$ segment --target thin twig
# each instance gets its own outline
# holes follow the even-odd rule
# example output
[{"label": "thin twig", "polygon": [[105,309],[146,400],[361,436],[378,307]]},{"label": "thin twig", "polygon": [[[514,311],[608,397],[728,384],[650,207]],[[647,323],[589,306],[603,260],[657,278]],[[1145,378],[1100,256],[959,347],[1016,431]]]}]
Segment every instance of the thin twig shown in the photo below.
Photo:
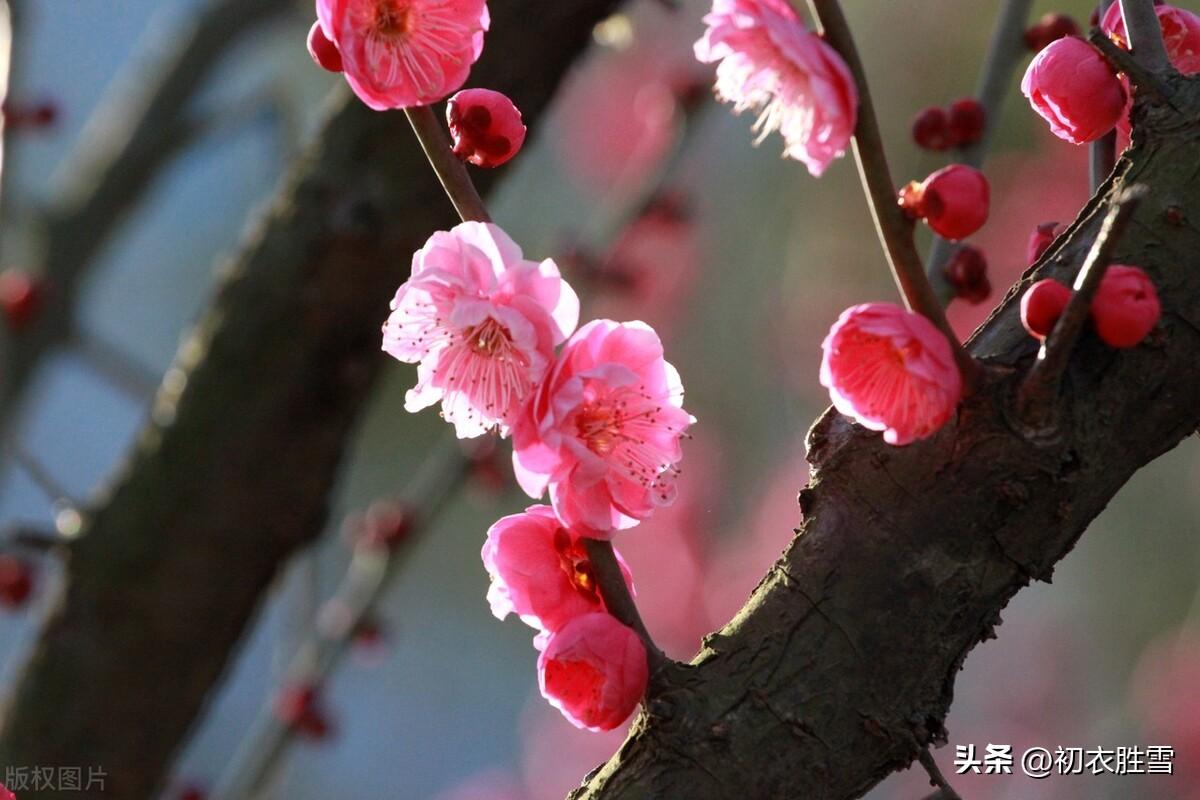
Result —
[{"label": "thin twig", "polygon": [[[12,53],[14,44],[13,29],[13,10],[7,0],[0,0],[0,103],[7,103],[11,81],[11,73],[13,60]],[[5,115],[0,113],[0,187],[3,187],[3,179],[5,152],[6,124]]]},{"label": "thin twig", "polygon": [[1036,360],[1020,389],[1018,410],[1022,419],[1037,430],[1049,423],[1069,357],[1088,319],[1091,302],[1116,247],[1135,210],[1146,193],[1145,186],[1135,185],[1127,189],[1114,200],[1074,282],[1074,293],[1059,319],[1043,344]]},{"label": "thin twig", "polygon": [[404,111],[433,169],[456,210],[464,221],[478,221],[489,222],[491,219],[464,163],[453,153],[448,135],[429,106],[420,106]]},{"label": "thin twig", "polygon": [[1160,23],[1152,0],[1119,0],[1124,21],[1127,40],[1136,60],[1147,69],[1154,72],[1166,72],[1172,69],[1163,38]]},{"label": "thin twig", "polygon": [[589,538],[584,542],[587,553],[595,572],[596,581],[608,612],[619,621],[636,632],[645,646],[651,670],[669,660],[653,640],[640,615],[635,602],[629,591],[610,541]]},{"label": "thin twig", "polygon": [[940,770],[928,747],[922,749],[919,758],[920,763],[926,770],[933,784],[939,788],[938,792],[934,793],[933,797],[940,797],[946,800],[961,800],[961,798],[949,783]]},{"label": "thin twig", "polygon": [[1098,48],[1112,67],[1119,72],[1125,73],[1132,83],[1140,89],[1151,92],[1170,105],[1173,101],[1173,90],[1154,72],[1147,69],[1129,52],[1118,46],[1106,35],[1098,29],[1093,29],[1088,38],[1091,43]]},{"label": "thin twig", "polygon": [[[986,112],[986,122],[981,139],[961,151],[960,162],[978,169],[983,163],[998,126],[998,121],[1014,72],[1027,50],[1024,36],[1032,0],[1005,0],[988,46],[975,96]],[[946,279],[944,268],[954,251],[954,245],[935,235],[926,263],[926,272],[943,306],[953,297],[953,288]]]},{"label": "thin twig", "polygon": [[[1115,129],[1089,144],[1089,189],[1094,194],[1110,173],[1115,165],[1116,133]],[[1098,19],[1102,20],[1114,0],[1100,0],[1097,6]]]},{"label": "thin twig", "polygon": [[908,308],[925,316],[948,338],[968,390],[976,381],[980,368],[961,344],[949,324],[943,308],[927,278],[913,239],[913,225],[897,203],[897,192],[888,165],[863,66],[847,22],[838,0],[809,0],[813,13],[823,30],[825,40],[842,56],[855,80],[860,98],[857,122],[853,138],[853,148],[860,175],[880,240],[889,262],[893,277]]}]

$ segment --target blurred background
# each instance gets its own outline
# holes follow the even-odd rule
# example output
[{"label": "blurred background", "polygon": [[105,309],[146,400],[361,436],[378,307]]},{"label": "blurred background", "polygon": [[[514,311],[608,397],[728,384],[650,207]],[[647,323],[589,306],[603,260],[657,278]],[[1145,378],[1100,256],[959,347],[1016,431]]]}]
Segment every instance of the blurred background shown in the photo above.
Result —
[{"label": "blurred background", "polygon": [[[819,182],[798,163],[782,160],[777,136],[752,147],[751,116],[736,117],[710,99],[711,72],[690,56],[707,4],[685,0],[676,11],[642,0],[597,28],[591,51],[503,180],[492,213],[532,258],[556,257],[584,300],[584,318],[644,319],[659,330],[686,386],[686,407],[700,420],[686,446],[679,503],[617,542],[631,564],[648,626],[670,654],[687,659],[705,633],[727,622],[787,543],[799,519],[794,495],[806,480],[803,435],[828,402],[816,379],[823,333],[847,304],[896,299],[850,159],[839,160]],[[71,528],[67,497],[87,500],[123,460],[183,334],[210,298],[215,269],[316,127],[323,98],[342,82],[312,65],[304,47],[312,6],[299,3],[235,46],[194,105],[203,120],[125,223],[88,265],[73,343],[41,363],[8,430],[13,443],[0,476],[0,524]],[[970,800],[1060,798],[1200,798],[1200,452],[1193,438],[1136,475],[1046,584],[1024,590],[1006,611],[998,640],[976,648],[959,679],[940,764],[951,775],[954,745],[1072,748],[1173,745],[1176,776],[1077,776],[1036,781],[1017,774],[951,777]],[[530,503],[510,482],[505,442],[406,553],[379,605],[322,691],[318,724],[274,755],[267,797],[560,799],[624,737],[577,732],[538,696],[530,629],[490,616],[479,550],[489,523]],[[4,179],[3,268],[34,262],[37,244],[25,223],[69,184],[74,163],[105,140],[99,110],[153,68],[153,57],[207,4],[202,0],[26,0],[20,7]],[[327,536],[286,568],[178,763],[168,797],[199,797],[245,758],[245,735],[258,727],[292,657],[351,558],[339,522],[418,481],[426,453],[453,436],[434,413],[405,414],[402,393],[415,381],[412,367],[392,363],[355,438]],[[861,46],[897,181],[923,178],[947,158],[917,150],[908,133],[915,112],[971,94],[999,3],[924,0],[919,4],[846,1]],[[1018,94],[1016,74],[985,171],[993,186],[992,220],[972,242],[986,251],[994,294],[981,305],[951,304],[952,322],[966,337],[1026,266],[1025,242],[1036,223],[1071,220],[1088,195],[1086,152],[1054,139]],[[0,617],[1,684],[10,683],[56,577],[53,559],[33,560],[35,591]],[[915,800],[930,790],[920,768],[881,783],[872,800]],[[1035,13],[1066,11],[1086,26],[1091,4],[1035,2]]]}]

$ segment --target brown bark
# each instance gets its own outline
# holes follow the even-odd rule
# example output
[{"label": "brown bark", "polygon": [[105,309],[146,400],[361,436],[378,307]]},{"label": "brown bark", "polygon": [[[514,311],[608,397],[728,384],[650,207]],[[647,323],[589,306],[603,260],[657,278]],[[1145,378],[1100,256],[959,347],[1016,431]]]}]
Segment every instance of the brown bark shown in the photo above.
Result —
[{"label": "brown bark", "polygon": [[[65,586],[15,687],[0,733],[0,765],[98,766],[108,773],[105,797],[149,798],[211,691],[281,562],[325,527],[330,494],[348,437],[381,364],[379,330],[392,292],[407,273],[411,254],[432,231],[452,226],[457,219],[400,113],[376,113],[343,98],[316,146],[288,179],[265,220],[246,237],[211,308],[183,346],[128,466],[90,516],[82,538],[70,549]],[[587,0],[551,5],[533,0],[493,3],[493,29],[471,82],[508,92],[534,124],[597,21],[614,7],[612,0]]]},{"label": "brown bark", "polygon": [[[857,798],[894,770],[907,767],[927,743],[942,743],[956,674],[974,644],[991,636],[1009,599],[1032,579],[1049,580],[1056,562],[1068,553],[1088,524],[1135,471],[1195,431],[1200,420],[1200,264],[1200,80],[1173,78],[1177,110],[1140,101],[1135,111],[1135,144],[1059,245],[1028,273],[969,342],[969,350],[988,365],[986,384],[935,438],[898,449],[830,411],[809,432],[811,483],[799,493],[803,522],[794,541],[731,624],[710,637],[692,664],[659,674],[648,705],[622,749],[572,796],[578,800],[650,798],[803,798],[813,800]],[[1055,430],[1029,431],[1015,415],[1016,389],[1038,350],[1017,316],[1021,289],[1047,275],[1071,282],[1114,196],[1134,182],[1151,188],[1115,253],[1116,262],[1141,265],[1156,282],[1164,309],[1161,325],[1141,347],[1113,351],[1087,332],[1076,346],[1055,410]]]}]

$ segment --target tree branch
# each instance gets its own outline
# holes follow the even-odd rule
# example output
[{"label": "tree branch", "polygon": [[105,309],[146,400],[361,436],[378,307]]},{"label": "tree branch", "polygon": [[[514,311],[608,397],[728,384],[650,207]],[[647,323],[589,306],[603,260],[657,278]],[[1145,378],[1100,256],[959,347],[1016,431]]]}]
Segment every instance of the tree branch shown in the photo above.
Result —
[{"label": "tree branch", "polygon": [[[379,328],[392,293],[408,272],[404,255],[418,249],[433,231],[451,227],[457,220],[399,114],[376,114],[354,101],[339,105],[317,144],[287,179],[265,221],[254,227],[230,264],[216,300],[178,352],[172,381],[163,386],[131,460],[89,519],[68,560],[65,585],[17,682],[0,731],[0,765],[102,764],[111,797],[153,797],[172,755],[195,720],[281,563],[326,526],[328,498],[350,434],[385,358],[379,352]],[[588,42],[593,25],[613,10],[614,0],[587,0],[549,7],[538,0],[513,0],[493,7],[493,32],[472,78],[515,97],[530,125],[535,123],[569,64]],[[79,792],[45,793],[44,798],[87,797]],[[486,190],[498,171],[480,176]]]},{"label": "tree branch", "polygon": [[444,190],[462,220],[490,222],[491,218],[463,162],[454,155],[448,135],[429,105],[405,110],[406,116],[427,158]]},{"label": "tree branch", "polygon": [[[809,431],[810,484],[798,496],[804,521],[796,538],[732,622],[706,639],[702,652],[651,699],[675,707],[671,715],[640,714],[625,745],[572,796],[592,800],[659,798],[802,797],[808,800],[846,800],[860,796],[891,772],[908,766],[926,746],[946,741],[944,725],[959,667],[975,644],[992,636],[1006,602],[1032,579],[1048,579],[1088,525],[1136,470],[1196,431],[1200,412],[1200,229],[1172,224],[1163,204],[1177,205],[1184,218],[1200,218],[1200,187],[1180,164],[1200,163],[1200,81],[1177,83],[1180,113],[1164,107],[1134,119],[1141,127],[1102,194],[1088,201],[1054,259],[1026,275],[967,344],[971,353],[990,365],[983,388],[965,402],[955,422],[930,439],[899,449],[830,410]],[[1074,350],[1057,401],[1062,436],[1050,443],[1030,443],[1010,422],[1021,377],[1036,358],[1036,345],[1019,323],[1019,300],[1024,287],[1044,276],[1070,280],[1070,264],[1080,264],[1124,185],[1147,184],[1152,197],[1135,211],[1112,259],[1142,266],[1160,288],[1163,316],[1155,345],[1118,351],[1086,338]]]},{"label": "tree branch", "polygon": [[1119,0],[1130,49],[1139,63],[1151,72],[1162,72],[1173,71],[1166,49],[1153,0]]},{"label": "tree branch", "polygon": [[814,15],[822,26],[825,39],[844,59],[857,85],[859,97],[858,117],[853,139],[854,154],[875,225],[895,281],[908,308],[925,316],[947,337],[967,386],[973,386],[979,367],[964,349],[949,324],[942,306],[927,278],[913,239],[913,225],[897,203],[897,191],[890,172],[863,65],[838,0],[810,0]]}]

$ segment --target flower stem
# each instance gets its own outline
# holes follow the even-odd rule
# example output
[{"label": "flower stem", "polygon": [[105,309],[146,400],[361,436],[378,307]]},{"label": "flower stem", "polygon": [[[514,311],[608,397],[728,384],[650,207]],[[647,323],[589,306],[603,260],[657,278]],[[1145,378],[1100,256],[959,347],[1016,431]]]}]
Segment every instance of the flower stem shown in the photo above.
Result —
[{"label": "flower stem", "polygon": [[890,171],[863,66],[847,22],[838,0],[810,0],[811,7],[826,40],[844,59],[857,85],[860,100],[853,144],[855,158],[880,240],[889,262],[893,277],[908,308],[927,317],[948,338],[968,391],[978,380],[979,366],[961,344],[949,324],[942,306],[927,277],[913,238],[913,225],[897,203],[897,192]]},{"label": "flower stem", "polygon": [[[997,123],[1015,68],[1027,51],[1024,36],[1032,0],[1005,0],[989,43],[975,97],[986,111],[986,122],[981,139],[960,151],[959,162],[978,169],[982,166],[997,127]],[[928,277],[942,304],[947,304],[953,296],[953,290],[944,274],[944,268],[954,251],[954,245],[935,235],[925,266]]]},{"label": "flower stem", "polygon": [[1171,64],[1166,50],[1158,17],[1155,11],[1153,0],[1120,0],[1120,5],[1130,49],[1141,64],[1149,70],[1158,72],[1171,70]]},{"label": "flower stem", "polygon": [[653,640],[639,613],[635,602],[630,593],[611,543],[606,540],[587,538],[585,542],[586,551],[594,570],[597,583],[609,613],[619,621],[637,633],[646,649],[651,671],[670,661]]},{"label": "flower stem", "polygon": [[418,106],[404,111],[424,151],[440,182],[459,215],[465,221],[491,222],[491,218],[464,164],[453,152],[449,138],[430,106]]}]

